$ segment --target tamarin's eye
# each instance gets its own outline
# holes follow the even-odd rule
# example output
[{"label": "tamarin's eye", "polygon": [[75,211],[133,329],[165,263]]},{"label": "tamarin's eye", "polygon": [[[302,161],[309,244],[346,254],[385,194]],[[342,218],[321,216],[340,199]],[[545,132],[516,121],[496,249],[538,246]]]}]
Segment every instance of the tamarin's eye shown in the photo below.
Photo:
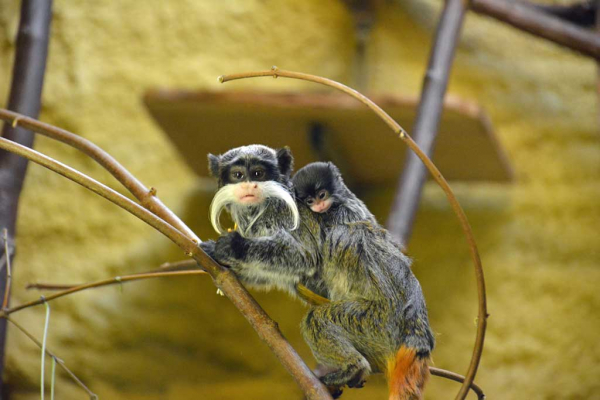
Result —
[{"label": "tamarin's eye", "polygon": [[329,196],[328,191],[324,189],[325,190],[321,190],[318,194],[318,198],[321,200],[324,200],[328,198]]},{"label": "tamarin's eye", "polygon": [[244,177],[244,173],[240,171],[235,171],[231,173],[232,178],[236,180],[242,180]]},{"label": "tamarin's eye", "polygon": [[314,199],[310,197],[306,199],[306,203],[309,207],[310,206],[314,203]]},{"label": "tamarin's eye", "polygon": [[265,174],[264,170],[260,169],[256,169],[258,170],[254,170],[251,174],[254,179],[259,179],[263,178]]}]

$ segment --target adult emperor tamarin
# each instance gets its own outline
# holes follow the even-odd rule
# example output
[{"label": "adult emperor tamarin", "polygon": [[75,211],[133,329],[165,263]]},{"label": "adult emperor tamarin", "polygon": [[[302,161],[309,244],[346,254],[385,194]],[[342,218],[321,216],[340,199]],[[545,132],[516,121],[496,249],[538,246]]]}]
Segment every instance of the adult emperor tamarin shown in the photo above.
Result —
[{"label": "adult emperor tamarin", "polygon": [[201,247],[217,261],[232,268],[243,282],[251,286],[266,289],[277,288],[296,295],[296,285],[309,279],[319,281],[315,277],[321,265],[321,231],[317,221],[305,207],[299,210],[294,199],[290,181],[293,159],[289,148],[276,150],[260,145],[251,145],[233,149],[219,156],[209,154],[209,168],[212,175],[218,179],[218,190],[213,199],[210,210],[212,223],[217,232],[223,233],[219,220],[220,213],[226,208],[238,229],[223,235],[215,242],[211,241],[203,242]]}]

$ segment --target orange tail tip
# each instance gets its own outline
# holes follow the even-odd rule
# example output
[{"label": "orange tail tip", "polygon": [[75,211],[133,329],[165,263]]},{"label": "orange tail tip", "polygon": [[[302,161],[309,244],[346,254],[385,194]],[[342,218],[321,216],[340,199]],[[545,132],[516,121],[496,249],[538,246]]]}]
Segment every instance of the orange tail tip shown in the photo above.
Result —
[{"label": "orange tail tip", "polygon": [[421,358],[417,357],[415,349],[402,345],[394,357],[388,360],[387,371],[387,376],[389,388],[389,400],[418,400],[422,399],[422,392],[429,375],[428,362],[428,358]]}]

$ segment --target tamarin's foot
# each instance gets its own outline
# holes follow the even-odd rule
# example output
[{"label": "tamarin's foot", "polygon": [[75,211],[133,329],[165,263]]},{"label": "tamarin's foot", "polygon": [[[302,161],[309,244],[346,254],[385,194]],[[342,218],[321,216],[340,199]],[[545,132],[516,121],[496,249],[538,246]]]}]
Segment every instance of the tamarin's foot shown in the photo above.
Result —
[{"label": "tamarin's foot", "polygon": [[333,399],[337,399],[340,398],[343,392],[343,390],[341,387],[337,386],[327,386],[327,388]]},{"label": "tamarin's foot", "polygon": [[366,382],[366,380],[363,373],[359,373],[353,377],[349,382],[348,380],[347,386],[351,388],[363,388]]},{"label": "tamarin's foot", "polygon": [[365,379],[369,372],[368,369],[355,365],[352,365],[344,370],[338,370],[325,375],[320,378],[323,383],[327,386],[340,387],[346,386],[353,388],[363,388],[365,381]]}]

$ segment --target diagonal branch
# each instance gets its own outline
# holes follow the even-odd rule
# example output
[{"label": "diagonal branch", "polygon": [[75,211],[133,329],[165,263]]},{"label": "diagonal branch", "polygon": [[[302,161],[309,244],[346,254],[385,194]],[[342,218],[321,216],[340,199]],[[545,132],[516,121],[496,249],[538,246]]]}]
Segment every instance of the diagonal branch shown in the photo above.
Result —
[{"label": "diagonal branch", "polygon": [[[94,393],[72,372],[65,364],[63,360],[59,358],[53,353],[47,349],[45,349],[45,354],[55,360],[58,364],[76,383],[80,387],[87,392],[91,399],[98,399],[98,396]],[[6,317],[6,320],[27,336],[30,340],[36,344],[40,349],[43,348],[42,344],[30,333],[23,327],[12,319],[13,318]]]},{"label": "diagonal branch", "polygon": [[138,199],[143,206],[169,223],[190,238],[199,242],[199,238],[168,208],[156,197],[156,189],[152,188],[148,189],[130,172],[108,153],[90,141],[80,136],[70,132],[11,111],[0,109],[0,119],[10,123],[14,126],[20,126],[66,144],[79,150],[93,159],[110,173],[128,190]]},{"label": "diagonal branch", "polygon": [[[3,230],[4,252],[3,256],[4,258],[7,271],[6,272],[6,282],[4,294],[4,298],[2,302],[1,310],[5,310],[8,306],[8,302],[10,297],[11,283],[12,278],[11,263],[12,252],[11,252],[9,244],[8,229],[4,228]],[[1,268],[2,264],[0,264],[0,272]]]},{"label": "diagonal branch", "polygon": [[[437,28],[422,88],[417,114],[412,133],[418,145],[428,157],[432,157],[443,111],[443,102],[449,78],[456,47],[466,11],[466,5],[463,0],[446,0]],[[388,221],[389,230],[403,245],[408,245],[412,231],[423,188],[427,175],[427,170],[418,157],[408,149],[405,163],[398,183]]]},{"label": "diagonal branch", "polygon": [[537,9],[527,2],[511,0],[470,0],[469,6],[474,12],[485,15],[510,25],[521,30],[569,48],[589,57],[600,59],[600,36],[596,32],[579,27],[572,23],[564,21],[542,10]]},{"label": "diagonal branch", "polygon": [[[194,259],[205,270],[210,274],[218,288],[228,297],[255,330],[259,336],[269,347],[292,376],[303,391],[309,400],[326,399],[331,399],[329,392],[313,374],[279,330],[277,323],[272,320],[241,284],[233,272],[219,265],[204,252],[189,238],[172,226],[149,211],[120,194],[79,172],[38,152],[0,137],[0,149],[4,149],[26,158],[55,172],[91,190],[124,209],[156,229],[180,247],[186,254]],[[0,310],[0,317],[6,317],[6,313]]]},{"label": "diagonal branch", "polygon": [[223,75],[218,78],[220,82],[256,77],[283,77],[308,81],[325,85],[341,91],[353,97],[364,104],[377,114],[421,160],[425,165],[434,179],[446,194],[448,200],[460,222],[468,244],[475,270],[478,293],[478,307],[477,330],[474,348],[470,364],[462,386],[456,398],[462,400],[466,397],[469,386],[473,383],[482,354],[488,315],[484,276],[481,261],[470,225],[463,210],[444,177],[435,165],[396,121],[371,100],[357,91],[338,82],[322,77],[296,72],[279,70],[275,65],[271,70],[227,75]]}]

